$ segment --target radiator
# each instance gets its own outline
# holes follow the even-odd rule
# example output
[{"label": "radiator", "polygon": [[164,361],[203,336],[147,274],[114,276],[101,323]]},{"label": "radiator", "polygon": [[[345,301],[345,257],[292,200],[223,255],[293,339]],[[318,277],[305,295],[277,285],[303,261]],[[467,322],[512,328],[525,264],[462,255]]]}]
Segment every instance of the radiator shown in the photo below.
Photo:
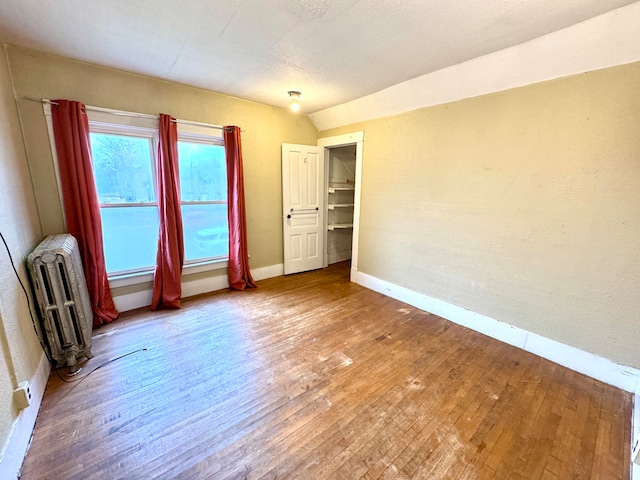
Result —
[{"label": "radiator", "polygon": [[78,370],[76,365],[80,357],[91,358],[91,332],[93,315],[77,243],[74,237],[69,234],[47,236],[28,257],[27,262],[33,281],[36,299],[40,309],[42,321],[42,332],[45,343],[55,367],[70,366],[72,371]]}]

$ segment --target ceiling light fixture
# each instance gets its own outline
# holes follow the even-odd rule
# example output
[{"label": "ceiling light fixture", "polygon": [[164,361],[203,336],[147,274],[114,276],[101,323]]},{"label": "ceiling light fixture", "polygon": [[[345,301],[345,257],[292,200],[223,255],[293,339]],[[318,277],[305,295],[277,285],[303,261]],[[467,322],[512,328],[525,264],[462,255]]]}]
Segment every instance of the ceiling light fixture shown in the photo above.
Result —
[{"label": "ceiling light fixture", "polygon": [[296,112],[299,110],[300,106],[300,100],[301,92],[291,90],[293,91],[288,91],[288,92],[290,99],[290,107],[292,111]]}]

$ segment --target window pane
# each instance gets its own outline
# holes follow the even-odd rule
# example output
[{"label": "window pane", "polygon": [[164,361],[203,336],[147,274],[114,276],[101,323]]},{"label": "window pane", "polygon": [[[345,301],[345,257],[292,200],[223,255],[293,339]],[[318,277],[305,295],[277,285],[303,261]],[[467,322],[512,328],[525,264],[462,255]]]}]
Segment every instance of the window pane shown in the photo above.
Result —
[{"label": "window pane", "polygon": [[228,256],[228,237],[227,204],[201,204],[199,205],[182,205],[185,251],[185,262],[206,258]]},{"label": "window pane", "polygon": [[99,133],[92,132],[90,136],[96,183],[100,203],[128,203],[155,202],[154,184],[152,172],[151,138]]},{"label": "window pane", "polygon": [[226,165],[224,147],[220,145],[216,145],[184,141],[178,141],[178,150],[181,194],[182,201],[198,201],[227,200]]},{"label": "window pane", "polygon": [[158,210],[156,206],[144,206],[140,207],[121,207],[101,208],[104,243],[107,271],[109,273],[133,270],[140,270],[155,266],[157,248],[159,224],[158,215]]}]

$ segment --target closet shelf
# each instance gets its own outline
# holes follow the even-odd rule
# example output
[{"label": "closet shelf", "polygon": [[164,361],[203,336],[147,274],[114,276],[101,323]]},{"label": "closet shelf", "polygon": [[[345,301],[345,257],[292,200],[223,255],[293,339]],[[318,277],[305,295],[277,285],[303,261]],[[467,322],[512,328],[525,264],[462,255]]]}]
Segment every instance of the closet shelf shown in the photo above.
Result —
[{"label": "closet shelf", "polygon": [[354,186],[350,186],[348,185],[346,186],[329,186],[328,189],[328,193],[335,193],[338,191],[354,191]]},{"label": "closet shelf", "polygon": [[354,207],[354,204],[352,203],[349,203],[345,204],[329,204],[328,207],[329,210],[333,210],[336,208],[345,208]]},{"label": "closet shelf", "polygon": [[343,224],[329,224],[328,226],[328,230],[332,231],[338,229],[346,229],[353,228],[353,224],[351,223],[347,223]]}]

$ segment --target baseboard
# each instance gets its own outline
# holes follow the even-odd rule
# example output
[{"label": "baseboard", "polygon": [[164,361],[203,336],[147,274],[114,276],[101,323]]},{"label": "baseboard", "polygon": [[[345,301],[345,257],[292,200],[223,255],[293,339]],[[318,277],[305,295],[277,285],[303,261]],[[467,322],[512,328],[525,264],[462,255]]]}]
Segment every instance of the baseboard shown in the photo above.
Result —
[{"label": "baseboard", "polygon": [[635,392],[634,399],[634,407],[632,421],[632,478],[634,480],[640,480],[640,383],[639,383]]},{"label": "baseboard", "polygon": [[357,267],[356,267],[352,265],[350,272],[350,282],[357,283],[358,273]]},{"label": "baseboard", "polygon": [[608,359],[584,351],[494,319],[385,281],[358,271],[356,283],[451,321],[552,361],[568,368],[629,392],[636,392],[640,379],[640,370],[616,363]]},{"label": "baseboard", "polygon": [[30,390],[32,395],[30,406],[20,412],[5,443],[0,460],[0,472],[4,472],[1,478],[14,480],[18,478],[26,453],[28,449],[36,421],[51,369],[51,367],[44,353],[33,377],[30,381]]},{"label": "baseboard", "polygon": [[[211,292],[228,288],[229,286],[227,274],[186,281],[182,283],[182,297],[185,298],[192,296]],[[114,296],[113,300],[118,311],[123,312],[151,305],[152,295],[152,289],[132,293]],[[283,275],[284,269],[283,263],[250,270],[253,278],[257,281]]]},{"label": "baseboard", "polygon": [[188,281],[182,283],[182,298],[187,298],[193,296],[211,292],[228,288],[229,286],[227,275],[219,275],[210,277]]},{"label": "baseboard", "polygon": [[119,312],[124,312],[151,305],[152,295],[152,290],[144,290],[128,294],[113,296],[114,305]]},{"label": "baseboard", "polygon": [[284,264],[277,264],[269,266],[253,269],[251,269],[252,278],[257,281],[275,277],[284,275]]}]

